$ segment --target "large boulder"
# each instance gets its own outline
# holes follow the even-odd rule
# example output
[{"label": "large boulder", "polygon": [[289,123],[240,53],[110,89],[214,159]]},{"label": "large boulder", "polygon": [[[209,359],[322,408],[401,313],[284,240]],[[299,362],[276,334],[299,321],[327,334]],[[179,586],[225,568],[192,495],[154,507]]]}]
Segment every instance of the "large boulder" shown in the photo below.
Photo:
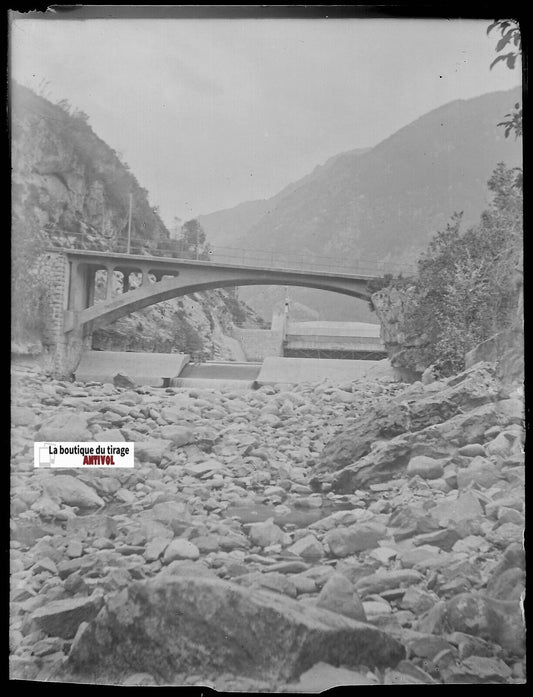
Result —
[{"label": "large boulder", "polygon": [[491,597],[502,600],[519,602],[522,595],[525,589],[525,554],[523,546],[518,543],[511,543],[506,549],[499,562],[493,570],[487,582],[487,592]]},{"label": "large boulder", "polygon": [[502,395],[502,388],[495,376],[493,366],[487,363],[480,363],[472,368],[448,379],[444,389],[430,393],[411,404],[409,410],[411,431],[417,431],[432,425],[441,423],[460,413],[481,405],[500,399]]},{"label": "large boulder", "polygon": [[423,580],[422,574],[414,570],[401,569],[393,570],[387,570],[379,569],[376,573],[367,575],[358,580],[355,585],[356,591],[363,597],[373,594],[378,594],[384,591],[401,587],[410,587],[419,583]]},{"label": "large boulder", "polygon": [[386,403],[369,411],[365,416],[358,418],[356,424],[337,436],[326,445],[321,454],[319,469],[327,471],[336,470],[353,463],[369,453],[375,441],[392,438],[409,430],[409,416],[406,407],[400,404]]},{"label": "large boulder", "polygon": [[192,543],[186,539],[176,538],[165,547],[163,559],[163,564],[168,564],[175,560],[188,559],[195,560],[199,558],[200,554],[199,549]]},{"label": "large boulder", "polygon": [[340,526],[329,531],[325,535],[324,540],[332,555],[336,557],[344,557],[370,549],[373,549],[378,546],[378,541],[386,536],[386,527],[378,523],[370,522],[357,524],[349,527]]},{"label": "large boulder", "polygon": [[455,631],[473,635],[498,644],[507,651],[516,656],[523,656],[525,649],[525,628],[519,602],[494,599],[479,593],[472,592],[459,594],[447,601],[443,616],[444,627],[449,631]]},{"label": "large boulder", "polygon": [[471,492],[464,492],[455,497],[453,494],[443,499],[432,508],[429,509],[429,515],[440,524],[444,526],[450,523],[457,523],[460,521],[479,519],[484,513],[478,498]]},{"label": "large boulder", "polygon": [[409,477],[419,476],[425,479],[436,479],[442,477],[444,472],[443,465],[443,461],[438,459],[422,455],[418,455],[411,459],[407,467],[407,473]]},{"label": "large boulder", "polygon": [[474,483],[485,489],[490,488],[499,481],[501,475],[496,466],[489,460],[480,456],[476,456],[465,469],[460,469],[457,473],[457,483],[459,491],[465,489],[471,484]]},{"label": "large boulder", "polygon": [[152,462],[156,464],[160,464],[164,454],[169,450],[173,442],[167,439],[150,438],[144,441],[136,441],[134,450],[135,456],[140,462]]},{"label": "large boulder", "polygon": [[64,410],[57,413],[53,416],[42,423],[35,437],[35,441],[68,442],[85,442],[94,440],[88,428],[88,422],[91,414],[82,414],[71,411]]},{"label": "large boulder", "polygon": [[410,459],[412,446],[408,437],[401,435],[390,440],[381,442],[370,452],[356,462],[346,466],[336,473],[331,484],[332,491],[339,494],[347,494],[372,483],[377,483],[390,480],[391,478],[404,470]]},{"label": "large boulder", "polygon": [[33,612],[32,621],[36,628],[40,629],[50,636],[72,639],[81,623],[94,619],[103,604],[102,595],[94,593],[91,597],[69,598],[50,602]]},{"label": "large boulder", "polygon": [[193,430],[183,426],[170,424],[172,425],[164,426],[160,429],[161,437],[165,440],[169,440],[177,447],[179,447],[196,442]]},{"label": "large boulder", "polygon": [[381,667],[396,665],[405,655],[404,648],[397,640],[375,627],[320,608],[304,607],[298,602],[284,596],[257,589],[252,590],[218,579],[160,576],[152,581],[136,583],[110,598],[95,620],[81,628],[72,644],[67,669],[98,682],[121,679],[131,673],[131,667],[169,681],[178,673],[210,670],[267,679],[293,679],[322,659],[333,665]]},{"label": "large boulder", "polygon": [[83,482],[76,477],[69,475],[55,475],[44,482],[43,487],[46,493],[54,500],[70,506],[76,506],[82,508],[92,508],[104,506],[104,500],[96,493],[94,489]]},{"label": "large boulder", "polygon": [[327,581],[320,593],[316,602],[316,606],[323,608],[360,621],[367,621],[363,605],[353,585],[346,576],[340,573],[334,573]]},{"label": "large boulder", "polygon": [[249,524],[249,536],[252,543],[263,548],[267,547],[273,544],[285,542],[288,537],[273,521],[273,517],[263,522]]},{"label": "large boulder", "polygon": [[126,389],[136,387],[135,381],[129,376],[125,373],[121,372],[117,372],[113,377],[113,383],[115,387],[126,388]]},{"label": "large boulder", "polygon": [[36,422],[37,418],[34,412],[30,407],[20,406],[11,406],[11,426],[32,426]]}]

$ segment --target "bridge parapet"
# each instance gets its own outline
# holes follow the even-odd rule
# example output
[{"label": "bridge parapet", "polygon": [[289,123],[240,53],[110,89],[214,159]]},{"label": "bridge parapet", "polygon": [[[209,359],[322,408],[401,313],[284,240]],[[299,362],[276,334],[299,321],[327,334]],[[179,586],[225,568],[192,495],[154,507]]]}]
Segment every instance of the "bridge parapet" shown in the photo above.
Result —
[{"label": "bridge parapet", "polygon": [[409,276],[416,274],[416,268],[413,264],[385,262],[366,259],[355,259],[348,265],[346,259],[308,253],[304,254],[274,250],[266,250],[220,246],[212,246],[207,250],[197,255],[179,249],[176,242],[171,240],[155,243],[151,240],[133,238],[129,243],[123,239],[90,238],[81,233],[65,232],[60,236],[56,236],[51,242],[53,248],[70,251],[91,251],[112,256],[120,256],[126,260],[129,256],[136,259],[143,258],[206,262],[235,266],[326,273],[334,273],[342,275],[364,275],[370,278],[377,278],[389,275],[396,276],[400,275]]}]

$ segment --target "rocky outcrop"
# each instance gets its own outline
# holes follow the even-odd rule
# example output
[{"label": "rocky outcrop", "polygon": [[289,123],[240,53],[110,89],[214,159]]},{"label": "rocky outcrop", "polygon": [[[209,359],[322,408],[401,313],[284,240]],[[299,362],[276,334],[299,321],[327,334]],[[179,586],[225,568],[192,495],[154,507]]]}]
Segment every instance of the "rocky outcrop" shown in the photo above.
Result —
[{"label": "rocky outcrop", "polygon": [[95,134],[87,121],[87,117],[68,106],[55,105],[22,86],[14,84],[12,88],[12,106],[13,120],[12,141],[13,181],[13,211],[15,218],[23,219],[27,227],[34,226],[52,239],[57,239],[69,247],[76,236],[82,237],[86,248],[106,249],[119,239],[126,239],[130,189],[133,195],[132,237],[144,239],[148,248],[162,237],[168,239],[168,232],[157,213],[149,204],[147,193],[111,148]]},{"label": "rocky outcrop", "polygon": [[[522,431],[523,405],[517,393],[511,394],[503,384],[495,379],[495,366],[485,362],[447,380],[426,386],[416,383],[395,397],[388,408],[386,404],[378,405],[365,416],[364,423],[372,423],[373,433],[380,433],[380,424],[389,425],[389,408],[393,415],[400,404],[403,410],[405,426],[394,437],[383,435],[371,442],[359,423],[341,433],[327,444],[315,469],[319,480],[324,472],[330,473],[326,478],[338,493],[347,493],[372,483],[386,481],[405,472],[412,477],[459,482],[460,488],[465,488],[470,481],[490,481],[489,474],[496,467],[492,477],[498,479],[505,460],[513,456],[521,456],[523,439]],[[491,456],[491,461],[476,463],[480,453]]]},{"label": "rocky outcrop", "polygon": [[[444,381],[434,382],[426,386],[419,382],[408,387],[392,398],[380,400],[350,427],[341,432],[326,445],[315,468],[318,479],[322,473],[331,473],[340,470],[334,477],[333,488],[341,492],[353,491],[358,487],[385,480],[404,471],[415,456],[447,457],[446,464],[457,449],[472,443],[481,443],[488,439],[484,432],[497,425],[503,429],[521,418],[521,404],[508,398],[510,392],[496,379],[494,366],[484,362]],[[436,469],[426,467],[427,478]],[[417,473],[415,465],[411,464],[410,474]]]},{"label": "rocky outcrop", "polygon": [[404,324],[406,309],[415,290],[414,286],[404,285],[400,287],[387,287],[372,294],[371,303],[381,324],[381,338],[390,359],[392,365],[401,379],[412,380],[420,376],[427,366],[427,362],[424,355],[424,349],[427,345],[427,338],[423,335],[406,334]]},{"label": "rocky outcrop", "polygon": [[465,359],[465,366],[468,368],[482,361],[496,362],[497,367],[497,375],[503,382],[524,381],[524,356],[525,352],[524,341],[524,331],[522,323],[516,323],[514,326],[497,334],[483,342],[466,354]]}]

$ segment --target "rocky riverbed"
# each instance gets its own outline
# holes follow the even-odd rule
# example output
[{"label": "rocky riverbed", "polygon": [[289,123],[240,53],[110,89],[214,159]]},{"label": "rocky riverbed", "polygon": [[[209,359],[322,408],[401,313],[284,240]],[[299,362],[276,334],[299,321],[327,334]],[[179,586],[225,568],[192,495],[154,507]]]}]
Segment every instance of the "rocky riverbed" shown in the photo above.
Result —
[{"label": "rocky riverbed", "polygon": [[[12,384],[11,567],[11,678],[20,679],[156,685],[208,685],[224,691],[320,691],[339,684],[524,683],[524,630],[521,601],[524,585],[524,502],[523,397],[521,387],[498,383],[491,364],[481,364],[446,381],[408,385],[378,376],[343,385],[268,386],[254,391],[222,393],[206,389],[121,387],[52,380],[31,369],[17,368]],[[135,469],[47,470],[33,468],[33,441],[135,441]]]}]

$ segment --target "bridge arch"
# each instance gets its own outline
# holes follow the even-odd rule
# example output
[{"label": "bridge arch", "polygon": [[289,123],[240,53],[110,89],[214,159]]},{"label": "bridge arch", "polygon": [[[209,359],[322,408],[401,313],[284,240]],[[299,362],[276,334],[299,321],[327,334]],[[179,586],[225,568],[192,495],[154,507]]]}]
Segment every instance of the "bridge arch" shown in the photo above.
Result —
[{"label": "bridge arch", "polygon": [[[183,284],[183,279],[179,277],[175,279],[164,279],[147,287],[143,286],[122,294],[110,301],[99,303],[83,310],[77,314],[77,321],[73,322],[70,328],[90,324],[91,330],[98,328],[115,321],[131,313],[163,301],[198,292],[226,288],[256,285],[279,286],[293,286],[311,288],[338,293],[363,300],[368,300],[370,294],[362,287],[358,289],[353,289],[331,283],[317,281],[313,282],[289,279],[281,280],[259,280],[252,278],[221,279],[186,285]],[[64,327],[67,332],[70,327]],[[148,288],[151,292],[147,293]]]}]

